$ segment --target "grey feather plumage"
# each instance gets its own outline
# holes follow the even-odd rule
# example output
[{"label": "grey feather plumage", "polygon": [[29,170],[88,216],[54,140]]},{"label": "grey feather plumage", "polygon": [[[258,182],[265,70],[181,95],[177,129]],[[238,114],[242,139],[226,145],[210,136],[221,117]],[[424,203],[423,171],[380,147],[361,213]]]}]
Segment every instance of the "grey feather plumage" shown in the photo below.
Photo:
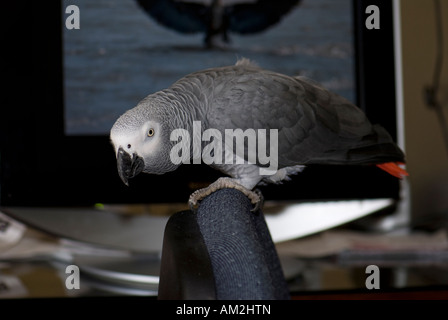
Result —
[{"label": "grey feather plumage", "polygon": [[[193,121],[201,121],[202,129],[214,128],[224,133],[224,129],[278,129],[278,169],[285,168],[275,180],[264,179],[265,182],[277,182],[287,178],[289,174],[299,171],[302,165],[321,164],[353,165],[374,164],[389,162],[404,162],[404,155],[383,127],[372,125],[361,110],[344,98],[323,88],[312,81],[302,77],[293,77],[262,69],[245,60],[240,60],[236,65],[205,70],[193,73],[177,81],[170,87],[147,97],[135,108],[129,111],[117,121],[111,132],[119,130],[130,119],[139,119],[142,123],[150,118],[161,122],[165,128],[166,133],[178,128],[184,128],[191,133]],[[251,189],[264,178],[255,175],[253,168],[237,169],[234,164],[216,167],[239,180],[245,186]],[[175,142],[168,140],[165,134],[165,147],[172,147]],[[151,172],[147,165],[144,172]],[[158,159],[159,163],[168,159]]]},{"label": "grey feather plumage", "polygon": [[286,166],[301,164],[370,164],[388,161],[404,161],[404,155],[384,129],[377,125],[373,126],[361,110],[346,99],[319,86],[312,81],[302,77],[291,77],[259,68],[246,62],[235,66],[211,69],[192,74],[175,83],[170,90],[177,92],[188,92],[194,96],[186,109],[193,119],[203,121],[203,128],[230,129],[279,129],[279,165]]}]

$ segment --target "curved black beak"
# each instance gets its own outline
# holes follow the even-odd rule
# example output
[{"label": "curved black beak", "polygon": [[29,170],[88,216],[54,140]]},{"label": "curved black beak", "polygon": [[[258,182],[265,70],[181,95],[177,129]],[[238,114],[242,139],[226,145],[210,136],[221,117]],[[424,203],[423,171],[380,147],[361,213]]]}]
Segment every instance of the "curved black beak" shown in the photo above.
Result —
[{"label": "curved black beak", "polygon": [[117,153],[117,167],[119,175],[121,179],[125,185],[129,186],[128,180],[134,177],[143,171],[144,167],[144,161],[142,157],[138,156],[134,153],[132,156],[128,153],[122,148],[120,147]]}]

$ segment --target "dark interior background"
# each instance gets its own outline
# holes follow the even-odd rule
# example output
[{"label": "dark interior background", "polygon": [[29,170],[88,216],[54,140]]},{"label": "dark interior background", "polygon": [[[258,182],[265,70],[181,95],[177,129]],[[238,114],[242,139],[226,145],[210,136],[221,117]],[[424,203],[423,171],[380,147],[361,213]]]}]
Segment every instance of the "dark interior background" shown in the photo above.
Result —
[{"label": "dark interior background", "polygon": [[[80,206],[107,203],[186,202],[190,193],[195,189],[206,185],[218,177],[219,173],[205,166],[184,166],[175,172],[161,176],[142,175],[132,180],[130,188],[122,184],[117,173],[114,152],[107,136],[65,136],[64,131],[63,80],[62,65],[61,3],[57,1],[32,2],[32,9],[24,3],[8,4],[2,15],[4,39],[8,44],[5,49],[8,58],[2,61],[2,76],[9,83],[4,93],[0,114],[1,127],[0,174],[0,202],[2,206]],[[368,1],[379,6],[381,13],[381,30],[367,30],[364,26],[366,1],[354,1],[357,96],[359,106],[365,111],[372,122],[381,124],[396,138],[394,60],[392,19],[392,3],[388,1]],[[310,167],[290,182],[277,186],[270,186],[262,189],[266,200],[321,200],[386,197],[399,198],[399,184],[397,179],[374,167],[347,167],[318,166]],[[23,19],[23,12],[31,13],[32,20]]]}]

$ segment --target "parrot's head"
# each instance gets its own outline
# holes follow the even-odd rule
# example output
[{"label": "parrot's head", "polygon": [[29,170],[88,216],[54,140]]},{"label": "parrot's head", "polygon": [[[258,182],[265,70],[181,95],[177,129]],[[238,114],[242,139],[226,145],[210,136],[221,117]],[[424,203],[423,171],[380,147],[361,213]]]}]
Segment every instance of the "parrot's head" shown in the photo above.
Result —
[{"label": "parrot's head", "polygon": [[142,172],[153,174],[162,174],[174,170],[179,166],[174,164],[170,160],[170,137],[171,127],[166,117],[154,112],[150,112],[151,110],[147,104],[143,104],[129,110],[118,119],[113,126],[110,133],[111,141],[114,147],[117,160],[117,166],[119,175],[122,181],[127,185],[129,179],[134,177]]}]

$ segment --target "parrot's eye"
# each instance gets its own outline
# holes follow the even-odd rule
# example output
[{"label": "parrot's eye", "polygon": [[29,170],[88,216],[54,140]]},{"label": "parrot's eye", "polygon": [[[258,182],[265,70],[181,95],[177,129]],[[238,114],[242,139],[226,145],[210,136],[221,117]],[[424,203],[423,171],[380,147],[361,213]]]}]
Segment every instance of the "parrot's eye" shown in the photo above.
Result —
[{"label": "parrot's eye", "polygon": [[149,128],[147,135],[149,136],[147,137],[152,137],[154,135],[155,131],[152,127],[150,130]]}]

